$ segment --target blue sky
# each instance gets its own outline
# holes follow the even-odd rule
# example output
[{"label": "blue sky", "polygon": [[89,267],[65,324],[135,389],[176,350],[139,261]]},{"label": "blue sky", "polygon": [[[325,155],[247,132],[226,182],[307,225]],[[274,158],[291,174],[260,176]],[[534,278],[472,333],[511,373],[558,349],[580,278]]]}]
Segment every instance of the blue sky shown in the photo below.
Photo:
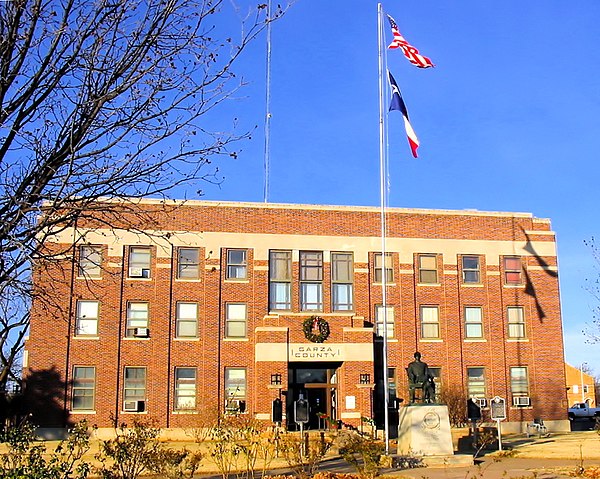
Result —
[{"label": "blue sky", "polygon": [[[592,318],[593,299],[584,289],[585,278],[595,279],[592,255],[583,241],[600,233],[598,200],[600,91],[600,2],[596,0],[509,0],[494,3],[471,0],[448,2],[388,0],[382,7],[394,17],[406,39],[437,65],[435,69],[421,70],[411,66],[399,51],[388,51],[388,64],[402,91],[415,130],[421,142],[418,161],[411,157],[399,114],[390,119],[390,207],[526,212],[552,220],[558,243],[566,360],[577,367],[585,361],[600,375],[600,345],[588,345],[582,331]],[[272,97],[270,202],[379,206],[377,22],[377,1],[368,0],[297,0],[272,30]],[[236,115],[242,128],[258,127],[250,140],[243,143],[238,160],[216,161],[225,182],[219,187],[204,185],[204,200],[263,201],[265,88],[265,34],[247,52],[237,68],[249,85],[221,110],[224,129],[230,116]],[[387,41],[392,36],[386,24]]]}]

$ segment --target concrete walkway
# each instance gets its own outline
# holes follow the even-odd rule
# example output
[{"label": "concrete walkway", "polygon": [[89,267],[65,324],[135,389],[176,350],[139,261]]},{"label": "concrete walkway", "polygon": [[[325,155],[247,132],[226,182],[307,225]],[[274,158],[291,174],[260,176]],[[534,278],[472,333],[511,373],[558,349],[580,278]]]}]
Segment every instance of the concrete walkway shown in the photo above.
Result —
[{"label": "concrete walkway", "polygon": [[547,437],[530,437],[515,435],[503,439],[503,452],[489,451],[481,457],[475,459],[475,464],[470,466],[455,466],[441,461],[437,464],[426,467],[406,470],[384,470],[383,475],[401,478],[438,479],[463,479],[486,478],[494,479],[509,478],[530,478],[545,479],[573,477],[582,467],[586,469],[594,467],[598,468],[600,478],[600,435],[594,431],[570,432],[551,434]]},{"label": "concrete walkway", "polygon": [[[398,471],[387,471],[383,474],[388,477],[424,479],[467,479],[482,478],[489,479],[528,478],[537,479],[572,478],[579,469],[581,463],[577,460],[538,458],[497,458],[490,456],[486,456],[474,465],[467,468],[461,467],[446,467],[442,466],[421,468]],[[600,466],[600,460],[595,462]],[[585,468],[589,466],[584,462]]]}]

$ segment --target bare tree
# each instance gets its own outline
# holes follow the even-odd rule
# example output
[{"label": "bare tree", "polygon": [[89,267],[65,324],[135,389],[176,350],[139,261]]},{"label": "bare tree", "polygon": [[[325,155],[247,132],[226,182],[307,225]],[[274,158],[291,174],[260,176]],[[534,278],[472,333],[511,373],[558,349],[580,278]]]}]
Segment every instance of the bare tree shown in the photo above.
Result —
[{"label": "bare tree", "polygon": [[18,379],[12,368],[23,347],[23,339],[29,323],[29,308],[32,298],[32,269],[54,254],[66,253],[41,249],[48,230],[72,226],[82,214],[93,214],[95,201],[101,198],[118,199],[164,196],[183,183],[195,185],[199,180],[214,181],[215,167],[205,168],[215,156],[235,156],[232,144],[248,136],[247,132],[235,133],[235,124],[228,126],[226,134],[207,127],[207,114],[224,103],[245,83],[231,71],[235,61],[266,24],[281,15],[282,9],[269,13],[266,5],[258,5],[238,17],[240,28],[235,37],[223,19],[223,0],[8,0],[0,4],[0,391],[10,378]]},{"label": "bare tree", "polygon": [[600,343],[600,249],[598,246],[594,237],[593,237],[588,241],[584,241],[591,251],[594,261],[595,275],[594,279],[585,279],[585,288],[592,296],[596,300],[596,304],[592,312],[592,320],[583,332],[591,343]]}]

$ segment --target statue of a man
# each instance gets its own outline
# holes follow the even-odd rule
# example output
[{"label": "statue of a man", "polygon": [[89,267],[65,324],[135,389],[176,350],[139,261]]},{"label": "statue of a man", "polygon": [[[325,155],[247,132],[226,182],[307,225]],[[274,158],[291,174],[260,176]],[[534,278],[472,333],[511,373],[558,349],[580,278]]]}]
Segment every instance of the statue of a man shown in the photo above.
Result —
[{"label": "statue of a man", "polygon": [[432,402],[435,393],[432,391],[431,380],[433,377],[429,371],[428,366],[425,362],[421,361],[421,355],[418,351],[414,353],[414,361],[411,362],[406,369],[409,382],[409,395],[411,404],[415,402],[415,389],[421,389],[421,400],[424,402]]}]

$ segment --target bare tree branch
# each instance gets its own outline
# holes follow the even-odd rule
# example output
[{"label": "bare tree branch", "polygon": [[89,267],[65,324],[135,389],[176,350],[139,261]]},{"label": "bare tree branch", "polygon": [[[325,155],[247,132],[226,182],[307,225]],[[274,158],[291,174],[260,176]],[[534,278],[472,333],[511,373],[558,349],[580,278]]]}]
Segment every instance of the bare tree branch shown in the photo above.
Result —
[{"label": "bare tree branch", "polygon": [[214,167],[209,166],[213,158],[235,156],[234,143],[249,136],[249,132],[235,132],[235,122],[224,133],[210,126],[206,115],[232,97],[245,83],[232,70],[237,59],[264,27],[284,13],[280,7],[268,19],[266,5],[256,5],[240,22],[239,33],[227,32],[223,0],[48,0],[11,0],[0,4],[0,388],[4,386],[21,351],[29,320],[28,313],[32,298],[43,293],[32,291],[32,275],[40,263],[71,252],[46,250],[43,245],[50,229],[58,230],[74,225],[81,214],[93,214],[95,200],[137,198],[149,196],[166,197],[177,185],[216,181]]},{"label": "bare tree branch", "polygon": [[593,236],[589,241],[583,241],[590,250],[594,261],[595,274],[593,279],[585,278],[585,288],[592,296],[595,300],[596,304],[592,311],[592,320],[583,332],[587,337],[589,342],[594,343],[600,343],[600,249]]}]

